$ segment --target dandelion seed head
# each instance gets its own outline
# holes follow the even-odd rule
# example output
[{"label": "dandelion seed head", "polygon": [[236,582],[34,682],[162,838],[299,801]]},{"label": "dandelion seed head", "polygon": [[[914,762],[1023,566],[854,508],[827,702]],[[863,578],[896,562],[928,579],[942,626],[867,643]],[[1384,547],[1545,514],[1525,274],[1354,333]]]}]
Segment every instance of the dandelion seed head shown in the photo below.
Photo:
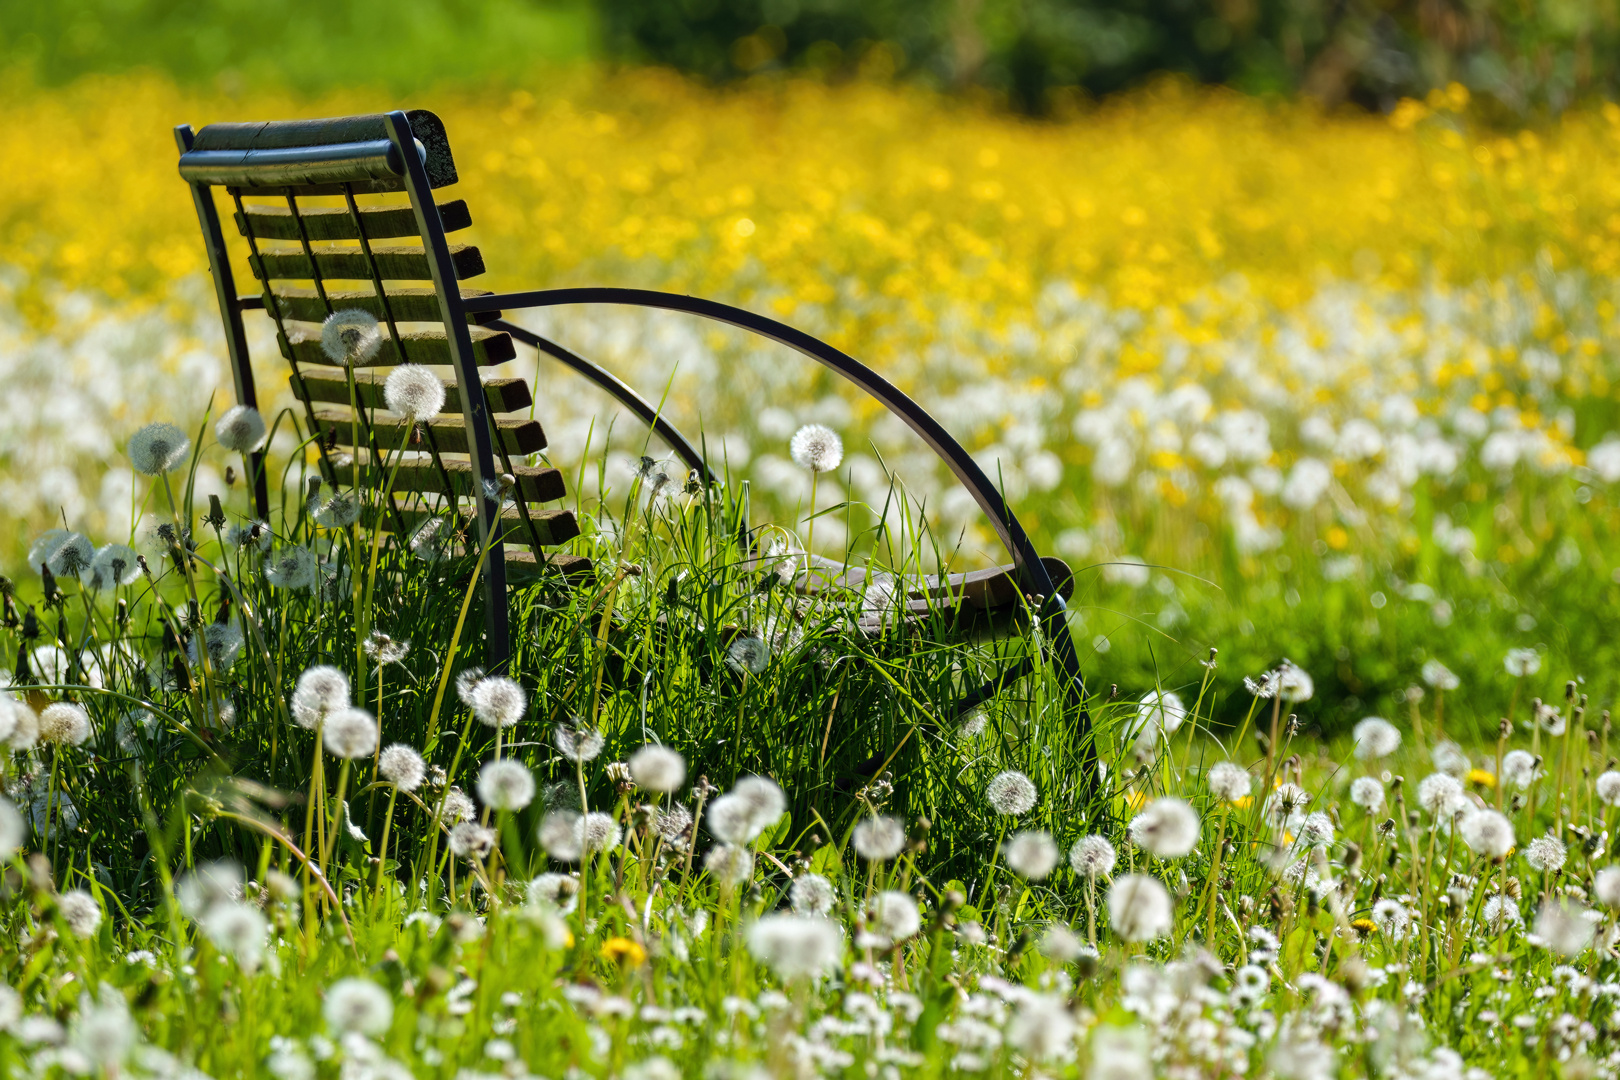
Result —
[{"label": "dandelion seed head", "polygon": [[1405,906],[1398,901],[1386,897],[1376,902],[1371,909],[1370,918],[1383,936],[1390,942],[1400,942],[1406,938],[1411,922],[1411,914]]},{"label": "dandelion seed head", "polygon": [[1417,798],[1419,805],[1435,820],[1449,822],[1455,814],[1471,805],[1460,782],[1449,774],[1436,772],[1426,777],[1418,784]]},{"label": "dandelion seed head", "polygon": [[600,732],[588,728],[571,726],[558,726],[553,733],[554,742],[564,757],[577,762],[594,760],[602,752],[604,745],[604,738]]},{"label": "dandelion seed head", "polygon": [[393,368],[385,380],[384,389],[384,401],[388,410],[410,421],[417,421],[435,416],[443,410],[446,402],[446,392],[443,382],[426,367],[415,364],[403,364]]},{"label": "dandelion seed head", "polygon": [[815,473],[828,472],[837,469],[843,458],[843,445],[840,437],[832,429],[820,424],[808,424],[799,428],[790,441],[790,454],[796,464]]},{"label": "dandelion seed head", "polygon": [[694,822],[691,810],[683,804],[676,803],[659,812],[655,822],[655,828],[664,843],[683,851],[690,844],[692,827]]},{"label": "dandelion seed head", "polygon": [[801,979],[817,980],[835,971],[842,963],[845,946],[845,932],[835,923],[818,915],[776,913],[763,916],[750,926],[747,933],[748,948],[755,960],[772,969],[785,983]]},{"label": "dandelion seed head", "polygon": [[1326,813],[1314,812],[1306,816],[1300,827],[1299,834],[1299,843],[1308,846],[1326,846],[1332,844],[1334,837],[1334,828],[1332,820]]},{"label": "dandelion seed head", "polygon": [[323,741],[328,752],[341,759],[352,760],[372,754],[378,747],[377,720],[366,710],[351,707],[339,710],[327,716],[323,728]]},{"label": "dandelion seed head", "polygon": [[906,841],[905,827],[901,821],[891,816],[877,815],[862,820],[855,827],[852,834],[852,843],[860,857],[869,862],[880,862],[894,859],[903,851]]},{"label": "dandelion seed head", "polygon": [[1377,760],[1394,753],[1401,745],[1402,737],[1398,728],[1382,717],[1370,716],[1359,721],[1353,729],[1354,751],[1356,757],[1364,761]]},{"label": "dandelion seed head", "polygon": [[400,663],[408,656],[410,649],[410,641],[397,640],[379,631],[373,631],[363,645],[366,655],[380,666]]},{"label": "dandelion seed head", "polygon": [[449,836],[449,848],[456,857],[472,861],[480,861],[487,858],[494,846],[495,834],[493,830],[480,825],[472,821],[463,821],[452,829]]},{"label": "dandelion seed head", "polygon": [[91,579],[99,588],[113,588],[130,585],[140,580],[141,572],[137,553],[126,544],[109,543],[97,551],[91,566]]},{"label": "dandelion seed head", "polygon": [[764,672],[770,661],[770,649],[763,639],[756,635],[748,634],[735,637],[727,648],[726,665],[739,674],[756,676]]},{"label": "dandelion seed head", "polygon": [[180,875],[175,884],[175,896],[183,913],[192,919],[199,919],[216,904],[240,900],[243,895],[245,877],[241,865],[231,858],[201,862],[191,870]]},{"label": "dandelion seed head", "polygon": [[1077,1027],[1073,1014],[1058,996],[1033,992],[1021,1001],[1006,1029],[1007,1042],[1032,1062],[1056,1061],[1073,1055],[1073,1042]]},{"label": "dandelion seed head", "polygon": [[1595,791],[1598,798],[1606,805],[1612,806],[1620,804],[1620,771],[1609,770],[1599,775],[1595,783]]},{"label": "dandelion seed head", "polygon": [[205,912],[199,924],[203,932],[222,953],[232,956],[244,970],[253,971],[262,960],[268,932],[268,924],[263,915],[252,905],[233,900],[216,902]]},{"label": "dandelion seed head", "polygon": [[375,983],[363,978],[351,977],[341,979],[328,988],[323,1008],[324,1017],[330,1030],[335,1034],[356,1033],[376,1038],[385,1034],[391,1026],[393,1017],[393,1002],[387,991]]},{"label": "dandelion seed head", "polygon": [[722,843],[714,846],[706,854],[704,864],[710,875],[725,888],[734,889],[748,881],[752,876],[754,865],[754,855],[747,847]]},{"label": "dandelion seed head", "polygon": [[479,722],[491,728],[506,728],[514,726],[524,715],[528,704],[527,693],[520,684],[508,678],[500,676],[489,676],[478,679],[471,693],[471,708]]},{"label": "dandelion seed head", "polygon": [[1489,809],[1483,809],[1467,816],[1459,826],[1460,834],[1466,845],[1477,855],[1493,860],[1505,857],[1516,844],[1512,822],[1502,813]]},{"label": "dandelion seed head", "polygon": [[21,848],[26,836],[26,825],[22,816],[10,800],[0,795],[0,862],[8,860]]},{"label": "dandelion seed head", "polygon": [[570,914],[577,904],[579,889],[579,880],[575,875],[550,872],[539,875],[529,882],[526,892],[528,904],[550,906],[562,914]]},{"label": "dandelion seed head", "polygon": [[50,553],[47,563],[52,573],[59,578],[76,577],[84,576],[92,567],[95,556],[94,547],[86,537],[78,533],[70,533],[57,544]]},{"label": "dandelion seed head", "polygon": [[1620,909],[1620,865],[1610,865],[1597,871],[1593,880],[1593,899],[1609,909]]},{"label": "dandelion seed head", "polygon": [[1308,673],[1290,661],[1285,659],[1278,669],[1276,693],[1292,704],[1300,704],[1311,700],[1314,695],[1314,681]]},{"label": "dandelion seed head", "polygon": [[266,560],[263,570],[268,583],[275,587],[294,590],[314,588],[318,580],[319,566],[315,555],[307,549],[296,546],[287,546],[281,548]]},{"label": "dandelion seed head", "polygon": [[156,476],[170,472],[183,464],[190,449],[190,439],[182,429],[173,424],[160,422],[146,425],[132,435],[125,450],[135,471],[148,476]]},{"label": "dandelion seed head", "polygon": [[1524,857],[1532,868],[1539,872],[1548,873],[1560,870],[1566,861],[1567,849],[1563,842],[1550,835],[1544,835],[1533,839],[1525,846]]},{"label": "dandelion seed head", "polygon": [[475,812],[475,807],[471,798],[457,787],[452,787],[445,793],[439,819],[444,825],[451,826],[472,818]]},{"label": "dandelion seed head", "polygon": [[1535,935],[1546,948],[1565,957],[1574,957],[1584,952],[1592,943],[1595,933],[1595,926],[1587,916],[1587,909],[1576,900],[1566,897],[1544,901],[1538,912],[1535,925]]},{"label": "dandelion seed head", "polygon": [[366,311],[358,309],[334,311],[322,322],[321,349],[328,359],[339,365],[354,366],[367,363],[376,358],[380,350],[383,338],[379,323],[375,316]]},{"label": "dandelion seed head", "polygon": [[346,529],[358,520],[360,508],[359,496],[357,492],[335,492],[314,515],[317,523],[328,528],[339,529]]},{"label": "dandelion seed head", "polygon": [[680,788],[686,776],[686,762],[678,752],[660,744],[648,744],[637,751],[627,760],[632,779],[642,790],[660,793],[672,793]]},{"label": "dandelion seed head", "polygon": [[1038,881],[1046,878],[1057,864],[1059,856],[1057,845],[1049,833],[1042,830],[1030,830],[1013,833],[1003,844],[1003,854],[1009,868],[1026,880]]},{"label": "dandelion seed head", "polygon": [[301,727],[312,730],[320,726],[330,714],[350,706],[351,688],[348,677],[338,668],[328,665],[316,665],[307,669],[299,676],[291,701],[291,708],[294,720]]},{"label": "dandelion seed head", "polygon": [[1519,647],[1508,650],[1504,657],[1504,668],[1509,675],[1518,678],[1528,677],[1540,671],[1542,661],[1539,652],[1532,648]]},{"label": "dandelion seed head", "polygon": [[1034,807],[1037,799],[1036,787],[1025,774],[1016,770],[1005,770],[993,776],[986,788],[986,800],[997,814],[1016,816],[1027,812]]},{"label": "dandelion seed head", "polygon": [[1149,854],[1159,858],[1182,858],[1196,847],[1200,834],[1200,824],[1196,812],[1185,801],[1172,797],[1162,797],[1150,803],[1130,821],[1128,829],[1132,842]]},{"label": "dandelion seed head", "polygon": [[1075,842],[1069,853],[1070,865],[1078,875],[1092,881],[1111,874],[1117,860],[1117,853],[1111,842],[1099,835],[1089,835]]},{"label": "dandelion seed head", "polygon": [[916,903],[909,894],[893,890],[881,891],[873,897],[869,905],[869,927],[880,935],[889,946],[910,938],[921,930],[921,915]]},{"label": "dandelion seed head", "polygon": [[1456,690],[1460,685],[1460,678],[1437,659],[1430,659],[1423,664],[1421,670],[1421,676],[1424,682],[1440,690]]},{"label": "dandelion seed head", "polygon": [[621,838],[621,831],[610,815],[598,812],[582,815],[572,810],[556,810],[546,815],[539,828],[538,837],[541,845],[552,858],[567,862],[579,861],[585,853],[607,851],[617,847]]},{"label": "dandelion seed head", "polygon": [[527,807],[534,798],[536,786],[532,773],[522,763],[510,758],[505,758],[485,764],[479,774],[477,785],[479,799],[486,806],[499,811],[519,811]]},{"label": "dandelion seed head", "polygon": [[1132,942],[1150,941],[1168,934],[1173,927],[1173,909],[1170,894],[1156,878],[1140,874],[1126,874],[1115,880],[1108,893],[1107,902],[1111,928],[1124,940]]},{"label": "dandelion seed head", "polygon": [[1507,751],[1502,760],[1501,781],[1504,787],[1519,790],[1527,790],[1539,773],[1536,757],[1527,751],[1520,749]]},{"label": "dandelion seed head", "polygon": [[1141,733],[1140,738],[1156,738],[1159,733],[1166,738],[1174,734],[1187,716],[1185,704],[1177,693],[1155,689],[1147,693],[1138,704],[1136,724],[1133,729]]},{"label": "dandelion seed head", "polygon": [[1471,767],[1471,763],[1468,757],[1456,743],[1447,740],[1436,743],[1431,750],[1431,759],[1437,771],[1450,775],[1460,780],[1466,777]]},{"label": "dandelion seed head", "polygon": [[455,682],[455,687],[458,697],[467,708],[471,709],[475,708],[477,686],[485,677],[485,671],[480,667],[470,667],[458,673]]},{"label": "dandelion seed head", "polygon": [[57,702],[49,705],[39,714],[38,739],[45,744],[61,746],[81,746],[88,740],[92,732],[92,726],[88,714],[81,706],[66,702]]},{"label": "dandelion seed head", "polygon": [[785,795],[773,781],[760,776],[748,776],[738,781],[731,791],[718,797],[711,803],[707,823],[711,833],[723,842],[737,844],[750,842],[781,818],[786,811]]},{"label": "dandelion seed head", "polygon": [[89,892],[81,889],[74,889],[60,895],[57,901],[59,913],[71,933],[80,938],[88,938],[95,934],[102,920],[102,912],[99,905]]},{"label": "dandelion seed head", "polygon": [[1486,928],[1492,936],[1499,936],[1511,928],[1522,925],[1523,919],[1517,903],[1510,897],[1497,893],[1486,898],[1482,906],[1481,915]]},{"label": "dandelion seed head", "polygon": [[1246,769],[1230,761],[1221,761],[1211,767],[1206,776],[1206,782],[1212,795],[1225,802],[1234,803],[1246,798],[1250,793],[1252,785],[1252,777]]},{"label": "dandelion seed head", "polygon": [[789,900],[794,912],[801,915],[816,915],[825,916],[831,913],[836,897],[832,884],[825,876],[812,873],[803,873],[795,878],[789,890]]},{"label": "dandelion seed head", "polygon": [[225,411],[215,425],[216,438],[222,447],[233,452],[250,453],[259,449],[264,443],[267,432],[265,421],[257,409],[252,406],[236,405]]},{"label": "dandelion seed head", "polygon": [[1357,777],[1350,785],[1350,796],[1351,802],[1369,814],[1376,813],[1384,804],[1384,791],[1382,783],[1375,777]]}]

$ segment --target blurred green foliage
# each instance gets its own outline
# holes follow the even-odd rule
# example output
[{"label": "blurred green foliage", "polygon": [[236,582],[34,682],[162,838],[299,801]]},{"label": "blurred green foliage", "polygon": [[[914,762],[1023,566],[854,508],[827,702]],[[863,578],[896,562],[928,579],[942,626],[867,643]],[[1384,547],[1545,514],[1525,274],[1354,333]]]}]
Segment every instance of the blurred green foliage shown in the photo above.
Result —
[{"label": "blurred green foliage", "polygon": [[1620,78],[1620,0],[598,0],[605,47],[621,58],[664,63],[717,80],[784,66],[838,72],[864,68],[918,75],[941,85],[989,87],[1026,112],[1043,113],[1068,92],[1107,93],[1168,71],[1253,92],[1304,92],[1333,105],[1348,101],[1386,110],[1402,97],[1417,97],[1456,80],[1510,116],[1559,111],[1580,98],[1613,93]]},{"label": "blurred green foliage", "polygon": [[57,85],[84,74],[152,67],[187,82],[213,82],[228,92],[239,86],[277,85],[311,92],[333,87],[377,85],[400,91],[446,82],[479,83],[518,77],[547,62],[580,58],[590,53],[592,19],[585,0],[48,0],[6,0],[0,4],[0,66],[24,69],[40,82]]}]

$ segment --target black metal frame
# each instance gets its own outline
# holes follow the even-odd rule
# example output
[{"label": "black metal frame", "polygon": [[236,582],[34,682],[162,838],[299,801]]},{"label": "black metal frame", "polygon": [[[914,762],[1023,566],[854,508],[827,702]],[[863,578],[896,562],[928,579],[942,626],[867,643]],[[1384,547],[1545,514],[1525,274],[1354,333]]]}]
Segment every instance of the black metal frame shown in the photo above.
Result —
[{"label": "black metal frame", "polygon": [[[335,180],[352,205],[353,179],[362,175],[372,190],[402,190],[408,194],[425,247],[458,383],[469,437],[479,541],[488,558],[484,571],[490,667],[501,669],[509,660],[505,559],[497,526],[498,502],[488,497],[485,481],[497,477],[489,411],[470,338],[469,315],[496,313],[490,324],[591,379],[665,439],[687,466],[712,480],[714,476],[702,454],[661,413],[610,372],[549,340],[499,316],[502,311],[576,305],[624,305],[680,312],[731,325],[784,345],[825,366],[877,400],[909,426],[948,467],[989,518],[1014,563],[1024,593],[1036,601],[1042,651],[1063,680],[1066,706],[1076,710],[1086,739],[1082,762],[1088,788],[1093,783],[1095,754],[1078,655],[1064,616],[1066,606],[1027,534],[986,473],[936,419],[900,389],[846,353],[784,323],[720,302],[651,290],[605,287],[551,289],[463,298],[432,188],[455,180],[442,125],[428,113],[420,142],[406,113],[396,111],[377,117],[294,123],[260,147],[255,139],[239,136],[228,150],[197,151],[190,126],[175,128],[184,174],[191,185],[220,301],[239,402],[257,404],[241,311],[263,307],[259,297],[237,297],[210,185],[302,185],[308,190],[329,190]],[[964,710],[980,703],[1035,669],[1028,657],[962,701]],[[262,466],[255,468],[255,504],[264,515],[268,504]],[[308,131],[315,145],[297,146],[295,135]],[[231,125],[253,133],[277,125]]]}]

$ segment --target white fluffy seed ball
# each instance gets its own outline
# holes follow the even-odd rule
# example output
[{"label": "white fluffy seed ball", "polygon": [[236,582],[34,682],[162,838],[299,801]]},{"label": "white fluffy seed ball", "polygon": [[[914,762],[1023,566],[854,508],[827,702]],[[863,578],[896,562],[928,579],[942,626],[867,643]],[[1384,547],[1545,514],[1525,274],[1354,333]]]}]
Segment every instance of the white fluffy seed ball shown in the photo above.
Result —
[{"label": "white fluffy seed ball", "polygon": [[39,715],[38,737],[43,743],[66,746],[80,746],[89,739],[92,729],[88,714],[81,706],[66,702],[57,702],[46,707]]},{"label": "white fluffy seed ball", "polygon": [[1399,730],[1387,720],[1379,717],[1366,717],[1357,723],[1353,730],[1355,756],[1362,760],[1373,760],[1385,757],[1395,752],[1400,746],[1402,738]]},{"label": "white fluffy seed ball", "polygon": [[376,719],[368,712],[358,708],[345,708],[327,717],[323,729],[323,738],[326,749],[336,757],[348,760],[354,760],[370,754],[377,749],[378,736]]},{"label": "white fluffy seed ball", "polygon": [[1151,803],[1129,823],[1128,830],[1132,841],[1151,855],[1160,858],[1181,858],[1191,853],[1196,846],[1200,835],[1200,823],[1195,811],[1184,801],[1171,797],[1162,797]]},{"label": "white fluffy seed ball", "polygon": [[1059,853],[1057,846],[1050,834],[1042,830],[1029,830],[1013,834],[1003,845],[1003,853],[1009,867],[1016,873],[1027,880],[1037,881],[1046,878],[1057,864]]},{"label": "white fluffy seed ball", "polygon": [[651,744],[641,748],[629,758],[628,765],[633,781],[643,790],[661,793],[672,793],[682,786],[686,773],[686,763],[679,753],[663,745]]},{"label": "white fluffy seed ball", "polygon": [[346,366],[368,363],[379,354],[383,336],[377,318],[364,310],[351,309],[334,312],[325,319],[322,326],[321,349],[331,362]]},{"label": "white fluffy seed ball", "polygon": [[135,471],[150,476],[157,476],[174,470],[182,465],[190,448],[189,438],[182,429],[173,424],[160,422],[147,425],[136,432],[127,443],[126,452]]},{"label": "white fluffy seed ball", "polygon": [[1024,774],[1016,770],[1005,770],[992,777],[986,789],[986,800],[998,814],[1013,816],[1023,814],[1034,807],[1037,797],[1037,791],[1032,781]]},{"label": "white fluffy seed ball", "polygon": [[905,847],[906,838],[904,825],[898,819],[884,815],[876,815],[863,820],[856,825],[852,834],[852,844],[861,858],[869,862],[883,862],[897,857]]},{"label": "white fluffy seed ball", "polygon": [[1127,941],[1138,942],[1150,941],[1169,933],[1173,925],[1172,901],[1168,890],[1156,879],[1146,875],[1128,874],[1118,879],[1110,889],[1107,900],[1111,926],[1118,935]]},{"label": "white fluffy seed ball", "polygon": [[1251,777],[1247,770],[1230,761],[1221,761],[1211,767],[1206,777],[1207,784],[1212,794],[1222,801],[1234,803],[1246,798],[1250,794],[1252,783]]},{"label": "white fluffy seed ball", "polygon": [[487,806],[499,811],[518,811],[528,806],[534,797],[536,786],[531,772],[520,762],[508,758],[489,762],[481,770],[477,783],[479,799]]},{"label": "white fluffy seed ball", "polygon": [[247,405],[236,405],[222,414],[215,427],[215,435],[222,447],[235,452],[248,453],[257,450],[264,442],[267,431],[265,421],[257,409]]},{"label": "white fluffy seed ball", "polygon": [[843,446],[840,437],[832,429],[820,424],[809,424],[802,427],[795,433],[790,442],[790,453],[795,463],[815,473],[827,472],[837,469],[842,460]]},{"label": "white fluffy seed ball", "polygon": [[331,1030],[337,1034],[355,1033],[375,1037],[385,1034],[391,1025],[393,1016],[393,1003],[387,991],[367,979],[351,977],[339,980],[328,989],[323,1009],[324,1016]]},{"label": "white fluffy seed ball", "polygon": [[383,778],[405,792],[414,791],[425,779],[426,769],[424,760],[414,749],[404,743],[395,743],[384,749],[380,755],[378,769]]},{"label": "white fluffy seed ball", "polygon": [[1513,827],[1509,819],[1501,813],[1490,809],[1483,809],[1468,815],[1460,825],[1461,836],[1468,847],[1478,855],[1493,860],[1505,857],[1515,846],[1516,840]]},{"label": "white fluffy seed ball", "polygon": [[388,410],[412,421],[433,417],[443,410],[447,398],[443,382],[427,368],[417,364],[406,364],[395,367],[389,374],[384,385],[384,401]]},{"label": "white fluffy seed ball", "polygon": [[1117,861],[1116,849],[1104,836],[1091,835],[1082,838],[1071,847],[1069,855],[1070,865],[1079,876],[1092,880],[1110,875]]}]

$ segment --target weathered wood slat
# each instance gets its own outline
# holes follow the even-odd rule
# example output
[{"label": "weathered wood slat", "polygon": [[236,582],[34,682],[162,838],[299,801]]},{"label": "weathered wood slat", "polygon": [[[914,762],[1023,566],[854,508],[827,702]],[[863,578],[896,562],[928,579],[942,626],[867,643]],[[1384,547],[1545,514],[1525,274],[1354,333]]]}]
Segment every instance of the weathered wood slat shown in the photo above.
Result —
[{"label": "weathered wood slat", "polygon": [[[573,510],[563,508],[545,509],[530,507],[529,516],[541,545],[550,546],[564,543],[580,534]],[[533,548],[534,540],[520,510],[513,505],[502,510],[499,520],[505,545]],[[420,523],[432,518],[445,516],[449,511],[424,507],[400,506],[400,518],[408,531],[413,533]],[[459,506],[456,513],[468,538],[474,537],[476,532],[476,512],[471,506]],[[391,520],[391,514],[382,518],[385,525]]]},{"label": "weathered wood slat", "polygon": [[[279,310],[285,319],[319,323],[327,317],[328,309],[312,287],[280,285],[265,294],[266,309],[272,311]],[[387,289],[388,308],[396,322],[441,322],[442,314],[436,292],[432,288],[400,287]],[[373,290],[369,287],[362,290],[344,289],[326,289],[333,310],[361,309],[381,320],[386,321],[388,313]],[[469,316],[469,322],[488,323],[500,317],[499,312],[479,312]],[[461,288],[462,299],[490,295],[490,290]]]},{"label": "weathered wood slat", "polygon": [[[547,444],[541,424],[531,419],[495,418],[494,426],[500,440],[509,454],[525,455],[543,450]],[[412,442],[416,426],[393,419],[374,417],[371,422],[371,430],[379,448],[426,450],[427,444]],[[470,453],[464,418],[442,415],[428,423],[440,453]],[[335,438],[335,445],[350,446],[353,419],[347,410],[319,409],[314,412],[315,425],[324,437]],[[360,438],[364,446],[365,424],[360,424]]]},{"label": "weathered wood slat", "polygon": [[[293,391],[301,400],[346,405],[350,403],[349,388],[346,375],[339,371],[323,369],[294,374],[290,380]],[[528,383],[520,378],[487,379],[483,384],[484,394],[491,412],[497,414],[525,411],[533,404]],[[370,409],[386,408],[384,394],[385,374],[358,369],[354,374],[356,401],[363,407]],[[446,394],[444,412],[455,414],[463,409],[459,385],[453,380],[440,379]]]},{"label": "weathered wood slat", "polygon": [[[246,214],[234,213],[238,229],[246,237],[250,226],[254,237],[261,239],[301,241],[298,225],[288,207],[245,203]],[[310,241],[358,240],[360,231],[347,207],[300,207],[299,213]],[[371,240],[419,236],[414,211],[410,205],[360,206],[366,237]],[[457,199],[438,206],[447,233],[470,227],[471,217],[466,201]]]},{"label": "weathered wood slat", "polygon": [[567,579],[580,579],[590,577],[594,571],[590,558],[566,553],[551,553],[542,561],[533,551],[507,549],[508,581],[514,585],[528,585],[543,579],[548,574],[560,574]]},{"label": "weathered wood slat", "polygon": [[[381,324],[382,339],[376,356],[358,367],[392,366],[405,362],[428,365],[451,365],[452,361],[448,337],[442,325],[401,331],[404,358],[389,334],[386,324]],[[338,366],[321,347],[321,328],[320,324],[287,322],[284,355],[298,363],[330,367]],[[481,326],[469,327],[476,362],[480,366],[495,366],[515,358],[516,350],[510,335],[504,331],[496,332]]]},{"label": "weathered wood slat", "polygon": [[[373,489],[381,487],[391,472],[394,476],[392,491],[442,493],[447,476],[455,497],[470,497],[473,491],[472,469],[469,461],[446,458],[441,461],[443,472],[425,455],[418,455],[401,460],[396,471],[392,460],[380,468],[370,463],[368,454],[362,449],[358,471],[360,484]],[[563,498],[566,494],[565,480],[560,470],[548,467],[514,466],[515,491],[528,505],[542,504]],[[345,455],[342,460],[334,461],[334,471],[339,484],[353,486],[356,482],[356,469],[353,459]]]},{"label": "weathered wood slat", "polygon": [[[383,280],[431,280],[432,275],[428,258],[423,248],[409,245],[372,245],[372,253],[377,262],[379,275]],[[323,244],[311,245],[323,280],[370,280],[373,275],[361,248]],[[314,277],[309,261],[301,247],[263,252],[249,259],[254,274],[260,279],[310,279]],[[453,244],[450,248],[451,259],[458,279],[466,279],[484,273],[485,265],[480,250],[473,245]]]}]

